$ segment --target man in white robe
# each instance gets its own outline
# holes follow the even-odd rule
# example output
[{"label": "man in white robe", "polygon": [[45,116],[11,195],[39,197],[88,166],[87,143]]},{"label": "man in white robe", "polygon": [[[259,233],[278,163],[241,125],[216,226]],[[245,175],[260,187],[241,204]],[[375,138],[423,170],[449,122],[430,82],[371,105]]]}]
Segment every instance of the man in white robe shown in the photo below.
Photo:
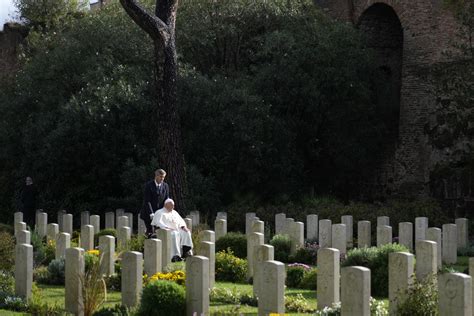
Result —
[{"label": "man in white robe", "polygon": [[184,258],[192,254],[191,250],[193,247],[191,233],[182,217],[174,209],[174,201],[169,198],[165,200],[164,207],[155,212],[151,225],[158,227],[161,229],[171,230],[172,240],[171,253],[172,261],[180,261]]}]

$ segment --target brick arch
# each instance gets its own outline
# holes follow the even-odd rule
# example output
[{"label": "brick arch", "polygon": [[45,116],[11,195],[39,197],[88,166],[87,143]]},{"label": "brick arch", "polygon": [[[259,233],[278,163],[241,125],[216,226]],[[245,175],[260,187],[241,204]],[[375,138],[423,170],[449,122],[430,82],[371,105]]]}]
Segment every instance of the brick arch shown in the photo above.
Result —
[{"label": "brick arch", "polygon": [[384,148],[388,155],[393,155],[399,135],[399,124],[401,104],[402,71],[404,43],[404,36],[401,22],[396,12],[391,6],[381,2],[376,2],[370,6],[361,14],[356,22],[356,26],[365,36],[366,46],[372,49],[374,53],[374,58],[372,61],[376,71],[372,80],[372,88],[375,93],[375,99],[380,117],[383,121],[387,129],[385,136],[387,140],[387,148]]},{"label": "brick arch", "polygon": [[384,4],[392,8],[396,14],[402,24],[402,28],[410,22],[408,17],[404,14],[405,10],[403,4],[402,6],[402,1],[398,0],[356,0],[354,2],[353,21],[357,24],[363,14],[371,7],[376,4]]}]

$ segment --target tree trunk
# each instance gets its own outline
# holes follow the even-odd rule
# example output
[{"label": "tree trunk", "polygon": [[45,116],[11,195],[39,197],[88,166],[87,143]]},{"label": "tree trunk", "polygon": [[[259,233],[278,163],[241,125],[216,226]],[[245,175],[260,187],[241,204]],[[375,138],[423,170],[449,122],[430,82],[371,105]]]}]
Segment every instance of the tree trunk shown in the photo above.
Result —
[{"label": "tree trunk", "polygon": [[155,15],[149,13],[134,0],[119,0],[125,10],[135,23],[151,36],[154,44],[154,59],[156,118],[156,125],[152,127],[157,131],[158,137],[157,142],[160,167],[167,171],[167,181],[170,186],[170,195],[175,201],[177,209],[183,214],[186,210],[186,195],[187,191],[184,156],[182,146],[180,119],[177,106],[177,57],[175,41],[175,24],[177,8],[177,0],[156,0]]}]

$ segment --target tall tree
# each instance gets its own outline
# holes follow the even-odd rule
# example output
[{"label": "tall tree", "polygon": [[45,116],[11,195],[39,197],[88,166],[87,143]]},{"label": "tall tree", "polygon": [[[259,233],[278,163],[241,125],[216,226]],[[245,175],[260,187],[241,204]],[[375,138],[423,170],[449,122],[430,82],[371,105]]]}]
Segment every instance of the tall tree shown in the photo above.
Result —
[{"label": "tall tree", "polygon": [[152,130],[156,130],[159,159],[161,167],[168,171],[171,194],[180,210],[185,210],[186,182],[185,167],[181,135],[180,120],[177,108],[177,57],[175,35],[175,27],[178,4],[178,0],[156,0],[155,13],[151,14],[135,0],[119,0],[122,6],[134,22],[150,36],[153,41],[154,47],[155,93],[156,110],[153,114],[156,118],[156,126]]}]

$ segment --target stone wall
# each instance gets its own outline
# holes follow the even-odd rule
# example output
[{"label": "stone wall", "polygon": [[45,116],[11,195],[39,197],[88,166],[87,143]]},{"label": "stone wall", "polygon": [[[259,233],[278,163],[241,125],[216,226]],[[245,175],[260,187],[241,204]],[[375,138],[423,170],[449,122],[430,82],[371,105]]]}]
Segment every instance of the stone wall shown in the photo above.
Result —
[{"label": "stone wall", "polygon": [[22,26],[18,24],[12,23],[5,23],[3,31],[0,32],[0,79],[1,79],[13,73],[17,70],[18,65],[17,60],[20,45],[23,41],[27,34],[27,30]]},{"label": "stone wall", "polygon": [[[392,102],[398,103],[399,118],[393,117],[398,122],[398,129],[394,129],[396,136],[392,146],[392,150],[382,149],[386,154],[379,168],[375,171],[373,183],[368,184],[374,194],[389,195],[430,195],[430,172],[434,166],[432,148],[425,130],[436,111],[436,100],[433,87],[430,81],[430,72],[436,64],[446,62],[443,52],[451,48],[458,26],[452,12],[445,8],[441,0],[316,0],[317,5],[334,18],[352,23],[368,34],[368,44],[376,49],[378,57],[377,63],[388,65],[392,72],[392,96],[385,106],[395,108]],[[400,53],[394,44],[397,38],[397,24],[399,20],[402,32],[402,49]],[[401,53],[401,64],[397,66],[395,55]],[[397,69],[401,71],[400,81],[397,83],[397,74],[392,71]],[[398,85],[400,86],[399,103],[395,93]],[[391,11],[395,16],[386,14]],[[398,114],[394,110],[393,115]]]}]

